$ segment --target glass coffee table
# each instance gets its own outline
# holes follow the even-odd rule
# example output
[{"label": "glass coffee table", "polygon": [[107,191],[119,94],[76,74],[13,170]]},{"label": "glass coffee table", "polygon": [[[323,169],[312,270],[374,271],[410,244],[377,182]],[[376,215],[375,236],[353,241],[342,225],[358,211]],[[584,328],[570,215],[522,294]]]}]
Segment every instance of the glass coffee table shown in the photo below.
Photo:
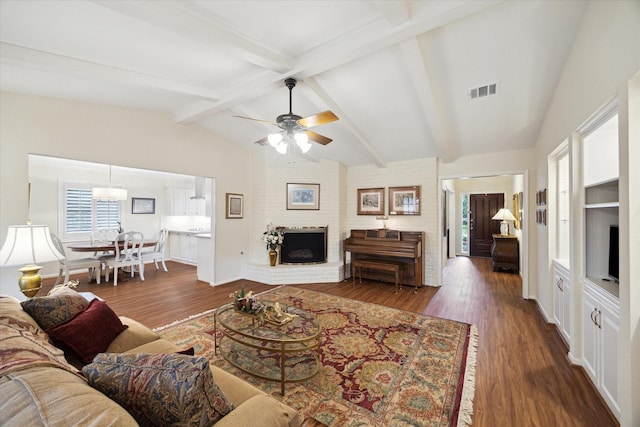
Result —
[{"label": "glass coffee table", "polygon": [[[256,316],[237,311],[230,302],[216,309],[214,330],[216,354],[219,350],[225,360],[242,371],[262,379],[281,382],[281,394],[285,395],[285,383],[302,381],[312,377],[319,371],[320,363],[316,350],[320,345],[322,329],[316,315],[296,307],[287,307],[285,313],[292,316],[291,320],[283,324],[272,323],[260,316]],[[218,331],[222,335],[218,340]]]}]

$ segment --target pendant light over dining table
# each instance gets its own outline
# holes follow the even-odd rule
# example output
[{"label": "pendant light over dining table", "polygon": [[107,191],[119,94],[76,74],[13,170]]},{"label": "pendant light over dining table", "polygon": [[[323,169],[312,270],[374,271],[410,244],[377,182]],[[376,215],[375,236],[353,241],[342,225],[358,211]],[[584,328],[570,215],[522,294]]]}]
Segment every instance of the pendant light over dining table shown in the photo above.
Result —
[{"label": "pendant light over dining table", "polygon": [[92,188],[92,199],[102,201],[118,202],[127,200],[127,190],[122,188],[115,188],[111,186],[112,178],[112,167],[113,166],[109,165],[109,187],[96,187]]}]

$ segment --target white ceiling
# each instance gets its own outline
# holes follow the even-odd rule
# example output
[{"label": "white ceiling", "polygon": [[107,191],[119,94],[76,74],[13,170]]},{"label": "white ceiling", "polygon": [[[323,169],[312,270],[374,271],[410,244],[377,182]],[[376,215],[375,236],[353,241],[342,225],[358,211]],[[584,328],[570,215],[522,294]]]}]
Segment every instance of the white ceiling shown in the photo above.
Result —
[{"label": "white ceiling", "polygon": [[[330,109],[341,119],[312,129],[334,140],[325,147],[314,143],[308,158],[337,160],[348,166],[371,164],[383,166],[388,162],[436,156],[450,161],[465,155],[533,147],[587,3],[583,1],[451,1],[337,1],[209,1],[195,0],[173,1],[32,1],[0,0],[0,90],[168,112],[180,124],[198,123],[234,143],[249,149],[270,150],[254,143],[276,129],[273,125],[232,117],[242,115],[271,121],[289,110],[289,95],[283,79],[293,77],[299,81],[293,92],[293,112],[304,117]],[[467,94],[470,87],[497,82],[497,95],[471,100]]]}]

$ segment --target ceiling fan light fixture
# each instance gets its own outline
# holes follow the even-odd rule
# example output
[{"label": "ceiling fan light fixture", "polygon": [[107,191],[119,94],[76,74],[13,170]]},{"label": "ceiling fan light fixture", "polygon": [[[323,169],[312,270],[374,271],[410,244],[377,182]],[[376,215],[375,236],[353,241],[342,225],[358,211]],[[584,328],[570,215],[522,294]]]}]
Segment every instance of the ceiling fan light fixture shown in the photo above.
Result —
[{"label": "ceiling fan light fixture", "polygon": [[281,133],[270,133],[267,138],[270,145],[274,147],[274,148],[278,146],[278,144],[282,141],[283,137]]},{"label": "ceiling fan light fixture", "polygon": [[304,133],[298,133],[294,137],[298,146],[302,152],[303,154],[308,152],[311,147],[311,143],[308,142],[308,136]]},{"label": "ceiling fan light fixture", "polygon": [[297,132],[299,133],[295,133],[294,138],[298,144],[299,145],[308,143],[308,139],[309,139],[306,133],[302,132]]},{"label": "ceiling fan light fixture", "polygon": [[282,141],[278,144],[277,144],[275,148],[278,153],[282,154],[286,154],[287,152],[287,143]]}]

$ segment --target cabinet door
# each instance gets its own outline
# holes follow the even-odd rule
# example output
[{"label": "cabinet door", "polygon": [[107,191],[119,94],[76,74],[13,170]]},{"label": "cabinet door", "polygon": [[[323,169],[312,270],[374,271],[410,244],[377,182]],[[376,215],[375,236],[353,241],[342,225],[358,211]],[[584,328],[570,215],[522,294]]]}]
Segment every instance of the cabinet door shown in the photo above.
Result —
[{"label": "cabinet door", "polygon": [[180,246],[179,235],[175,233],[170,233],[169,236],[169,245],[170,255],[171,259],[176,260],[177,260],[181,259],[180,254]]},{"label": "cabinet door", "polygon": [[198,238],[194,236],[196,235],[191,235],[190,238],[190,248],[189,259],[193,264],[197,264],[198,254]]},{"label": "cabinet door", "polygon": [[571,341],[571,312],[572,288],[571,283],[566,276],[562,276],[562,281],[563,297],[561,310],[562,312],[562,322],[561,331],[567,343],[570,347]]},{"label": "cabinet door", "polygon": [[618,403],[618,395],[617,391],[618,387],[617,359],[618,353],[619,316],[609,309],[603,304],[600,308],[600,312],[598,316],[597,321],[601,328],[599,330],[601,334],[601,379],[600,386],[603,397],[613,411],[619,416],[620,410]]},{"label": "cabinet door", "polygon": [[597,378],[598,368],[597,370],[598,356],[598,329],[594,322],[594,318],[598,311],[598,303],[594,297],[587,292],[583,292],[582,313],[582,339],[584,368],[595,384],[598,384]]},{"label": "cabinet door", "polygon": [[172,206],[172,214],[176,216],[182,216],[187,214],[186,197],[186,189],[173,189]]},{"label": "cabinet door", "polygon": [[554,300],[553,313],[554,319],[559,330],[562,332],[563,326],[563,308],[564,304],[563,291],[563,279],[557,270],[554,270],[553,280],[554,286]]}]

